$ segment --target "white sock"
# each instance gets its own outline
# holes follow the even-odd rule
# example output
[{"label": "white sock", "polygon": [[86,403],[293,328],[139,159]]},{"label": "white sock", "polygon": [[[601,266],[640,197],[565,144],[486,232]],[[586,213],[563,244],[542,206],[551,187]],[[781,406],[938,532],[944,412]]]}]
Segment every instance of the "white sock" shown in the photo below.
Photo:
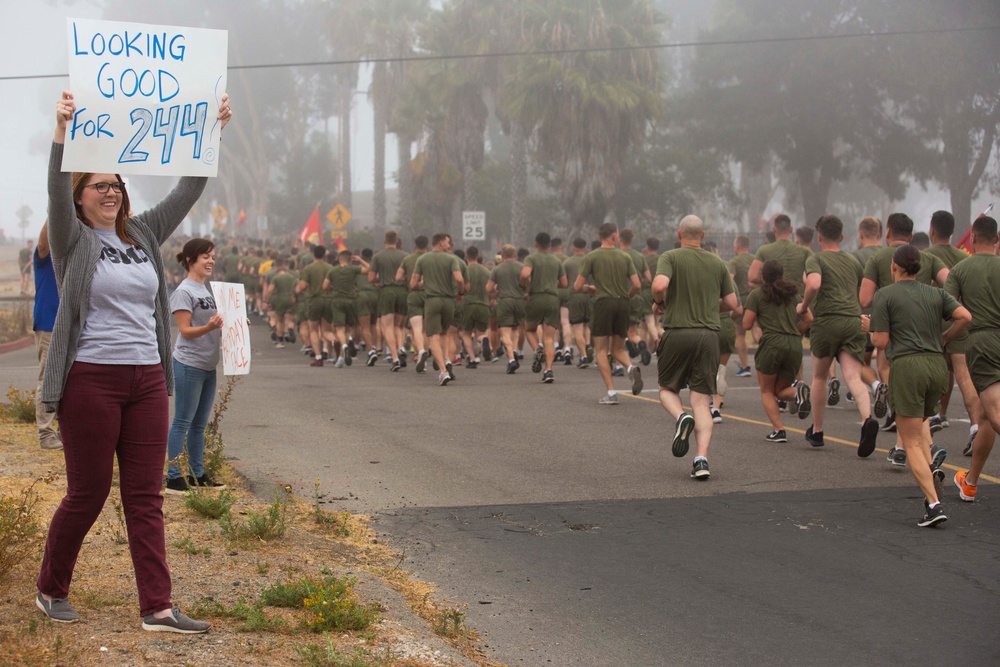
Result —
[{"label": "white sock", "polygon": [[871,389],[874,394],[878,391],[878,388],[881,384],[880,380],[875,379],[871,385]]},{"label": "white sock", "polygon": [[617,394],[618,393],[614,390],[609,390],[608,392],[608,396],[611,397],[615,397]]}]

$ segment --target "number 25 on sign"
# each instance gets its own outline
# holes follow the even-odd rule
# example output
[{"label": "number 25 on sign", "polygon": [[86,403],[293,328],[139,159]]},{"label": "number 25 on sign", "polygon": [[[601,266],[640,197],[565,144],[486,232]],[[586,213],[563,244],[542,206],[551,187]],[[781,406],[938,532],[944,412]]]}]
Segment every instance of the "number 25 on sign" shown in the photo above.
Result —
[{"label": "number 25 on sign", "polygon": [[482,241],[486,239],[485,224],[485,212],[481,211],[463,211],[462,231],[462,241]]}]

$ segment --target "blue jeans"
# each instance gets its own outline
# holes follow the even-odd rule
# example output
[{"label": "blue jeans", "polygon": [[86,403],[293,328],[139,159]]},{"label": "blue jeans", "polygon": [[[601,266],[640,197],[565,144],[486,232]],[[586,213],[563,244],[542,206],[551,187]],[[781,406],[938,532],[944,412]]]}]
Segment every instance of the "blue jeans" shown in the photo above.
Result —
[{"label": "blue jeans", "polygon": [[[197,478],[204,474],[203,462],[205,443],[205,431],[212,409],[216,388],[216,370],[205,371],[173,360],[174,386],[174,418],[168,434],[168,460],[172,460],[179,456],[185,448],[185,438],[190,474]],[[176,479],[185,475],[175,466],[171,464],[168,470],[168,479]]]}]

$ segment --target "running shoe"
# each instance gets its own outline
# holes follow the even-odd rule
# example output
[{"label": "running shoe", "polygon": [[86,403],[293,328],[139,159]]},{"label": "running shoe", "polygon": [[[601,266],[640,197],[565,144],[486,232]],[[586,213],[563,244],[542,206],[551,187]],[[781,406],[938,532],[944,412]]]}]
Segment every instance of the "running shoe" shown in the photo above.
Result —
[{"label": "running shoe", "polygon": [[398,349],[399,363],[402,369],[407,366],[406,355],[406,350],[402,348]]},{"label": "running shoe", "polygon": [[925,501],[925,516],[916,524],[920,527],[933,527],[948,520],[946,515],[945,515],[942,503],[938,502],[932,507],[928,506]]},{"label": "running shoe", "polygon": [[787,443],[787,438],[786,431],[782,429],[773,431],[768,435],[765,438],[766,441],[776,443]]},{"label": "running shoe", "polygon": [[591,364],[595,358],[595,351],[593,345],[587,345],[585,348],[587,357],[591,360]]},{"label": "running shoe", "polygon": [[357,357],[357,347],[353,338],[349,338],[347,346],[347,350],[350,357]]},{"label": "running shoe", "polygon": [[192,619],[181,613],[179,607],[173,606],[171,616],[164,618],[156,618],[152,613],[143,617],[142,630],[151,631],[170,632],[184,634],[199,634],[207,632],[211,627],[209,623]]},{"label": "running shoe", "polygon": [[929,420],[929,427],[931,434],[935,434],[943,429],[941,417],[937,416],[932,416]]},{"label": "running shoe", "polygon": [[310,367],[322,367],[324,366],[324,362],[322,358],[318,359],[314,359],[310,364]]},{"label": "running shoe", "polygon": [[940,424],[942,428],[949,428],[950,426],[950,422],[947,416],[942,415],[940,418]]},{"label": "running shoe", "polygon": [[272,342],[277,342],[278,340],[278,336],[274,327],[271,327],[270,336]]},{"label": "running shoe", "polygon": [[481,343],[481,353],[483,361],[490,361],[492,358],[492,351],[489,339],[488,337],[483,337]]},{"label": "running shoe", "polygon": [[931,469],[936,470],[941,469],[946,459],[947,453],[945,449],[933,443],[930,448],[931,458]]},{"label": "running shoe", "polygon": [[638,356],[638,350],[637,345],[630,340],[626,339],[625,343],[629,357],[634,358]]},{"label": "running shoe", "polygon": [[780,412],[786,412],[787,410],[787,402],[779,400],[778,402],[777,400],[778,407]]},{"label": "running shoe", "polygon": [[880,419],[886,416],[888,405],[887,401],[888,387],[886,383],[882,382],[879,385],[874,394],[873,411],[875,417]]},{"label": "running shoe", "polygon": [[285,347],[284,343],[279,341],[275,346],[276,349],[284,349]]},{"label": "running shoe", "polygon": [[415,371],[418,373],[425,373],[426,363],[430,355],[430,354],[427,350],[423,350],[419,352],[419,356],[415,366]]},{"label": "running shoe", "polygon": [[710,473],[707,459],[699,458],[694,461],[691,475],[690,476],[696,480],[701,481],[707,481],[710,477]]},{"label": "running shoe", "polygon": [[685,412],[678,417],[675,427],[675,431],[672,442],[672,454],[676,457],[682,457],[686,455],[689,449],[689,438],[695,426],[695,421],[692,415]]},{"label": "running shoe", "polygon": [[296,341],[296,336],[294,330],[290,329],[286,333],[285,338],[286,342],[294,344]]},{"label": "running shoe", "polygon": [[541,345],[535,350],[534,354],[531,369],[532,373],[537,373],[541,372],[544,362],[544,349]]},{"label": "running shoe", "polygon": [[967,443],[963,451],[963,456],[971,456],[973,451],[973,444],[975,439],[978,432],[978,425],[974,425],[970,428],[970,432]]},{"label": "running shoe", "polygon": [[76,623],[80,618],[66,598],[56,598],[54,597],[46,601],[39,591],[36,596],[36,605],[47,617],[53,621],[61,623]]},{"label": "running shoe", "polygon": [[478,362],[473,359],[470,359],[466,364],[465,368],[470,369],[477,369],[478,367]]},{"label": "running shoe", "polygon": [[563,352],[562,347],[556,347],[555,349],[554,362],[558,362],[563,360]]},{"label": "running shoe", "polygon": [[858,448],[858,456],[864,458],[870,456],[875,450],[879,426],[878,421],[870,417],[863,422],[861,429],[861,435]]},{"label": "running shoe", "polygon": [[840,396],[839,392],[840,388],[840,381],[836,378],[832,378],[828,383],[828,389],[827,406],[836,406],[840,401]]},{"label": "running shoe", "polygon": [[846,402],[853,404],[855,403],[853,393],[849,390],[845,392],[845,398]]},{"label": "running shoe", "polygon": [[960,471],[955,474],[954,481],[955,485],[958,487],[960,499],[966,502],[974,502],[976,494],[977,486],[967,484],[967,471]]},{"label": "running shoe", "polygon": [[633,395],[639,395],[643,388],[643,382],[640,369],[638,366],[632,366],[629,371],[629,377],[632,382],[632,386],[631,390]]},{"label": "running shoe", "polygon": [[645,340],[641,340],[638,345],[639,356],[640,356],[642,365],[647,366],[651,363],[652,356],[648,348],[648,346]]},{"label": "running shoe", "polygon": [[509,374],[514,374],[518,368],[518,364],[516,360],[509,360],[506,373]]},{"label": "running shoe", "polygon": [[619,401],[617,395],[618,394],[610,395],[606,394],[600,398],[598,402],[601,405],[618,405]]},{"label": "running shoe", "polygon": [[615,366],[612,371],[612,377],[623,377],[625,374],[625,370],[623,366]]},{"label": "running shoe", "polygon": [[564,353],[563,364],[568,366],[573,364],[573,350],[570,348],[566,348]]},{"label": "running shoe", "polygon": [[353,361],[353,359],[349,352],[344,354],[343,355],[342,353],[341,358],[348,367],[352,365]]},{"label": "running shoe", "polygon": [[751,377],[752,374],[750,366],[742,367],[738,363],[738,369],[736,373],[736,377],[741,377],[739,378],[747,377]]},{"label": "running shoe", "polygon": [[554,383],[554,375],[552,370],[548,370],[543,373],[542,378],[542,383]]},{"label": "running shoe", "polygon": [[397,360],[392,360],[392,363],[390,369],[391,372],[397,372],[402,368],[402,364]]},{"label": "running shoe", "polygon": [[881,431],[886,432],[896,432],[896,427],[894,415],[890,414],[886,419],[885,423],[881,426]]},{"label": "running shoe", "polygon": [[815,433],[811,424],[806,430],[805,437],[809,444],[814,447],[820,447],[824,446],[823,432]]},{"label": "running shoe", "polygon": [[377,353],[373,350],[368,351],[368,356],[366,364],[369,367],[373,367],[377,362],[378,358]]},{"label": "running shoe", "polygon": [[810,397],[811,393],[809,385],[804,382],[798,382],[796,386],[795,409],[800,419],[804,419],[808,417],[811,412],[811,402]]},{"label": "running shoe", "polygon": [[449,376],[451,381],[456,379],[453,369],[453,363],[449,361],[445,363],[445,371]]},{"label": "running shoe", "polygon": [[592,363],[590,357],[585,355],[581,357],[578,364],[578,368],[583,369],[589,368]]},{"label": "running shoe", "polygon": [[442,371],[439,375],[437,382],[438,386],[445,386],[451,381],[451,377],[447,371]]},{"label": "running shoe", "polygon": [[710,412],[711,412],[712,419],[713,423],[718,424],[723,422],[722,418],[721,411],[715,408],[711,408]]},{"label": "running shoe", "polygon": [[347,355],[340,355],[336,360],[334,364],[335,369],[336,368],[343,368],[345,364],[345,356]]},{"label": "running shoe", "polygon": [[905,467],[907,463],[907,456],[905,450],[894,446],[889,452],[887,456],[887,461],[893,465],[899,467]]}]

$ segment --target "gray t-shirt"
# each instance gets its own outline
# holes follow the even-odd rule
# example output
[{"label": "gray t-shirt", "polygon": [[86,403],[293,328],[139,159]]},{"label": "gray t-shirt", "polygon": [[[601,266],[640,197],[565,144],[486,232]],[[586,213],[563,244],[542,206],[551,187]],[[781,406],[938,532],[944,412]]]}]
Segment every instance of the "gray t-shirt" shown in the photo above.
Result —
[{"label": "gray t-shirt", "polygon": [[[204,326],[218,312],[212,291],[205,285],[189,278],[185,278],[169,298],[171,314],[180,311],[188,311],[192,313],[191,326],[195,327]],[[173,359],[188,366],[208,371],[214,370],[218,364],[221,335],[221,330],[216,329],[200,337],[189,339],[178,333],[173,353]]]},{"label": "gray t-shirt", "polygon": [[85,322],[79,337],[76,360],[95,364],[118,365],[150,365],[160,363],[156,332],[155,301],[158,289],[158,279],[153,263],[142,248],[128,244],[119,239],[114,229],[93,228],[104,247],[96,263],[89,294]]}]

